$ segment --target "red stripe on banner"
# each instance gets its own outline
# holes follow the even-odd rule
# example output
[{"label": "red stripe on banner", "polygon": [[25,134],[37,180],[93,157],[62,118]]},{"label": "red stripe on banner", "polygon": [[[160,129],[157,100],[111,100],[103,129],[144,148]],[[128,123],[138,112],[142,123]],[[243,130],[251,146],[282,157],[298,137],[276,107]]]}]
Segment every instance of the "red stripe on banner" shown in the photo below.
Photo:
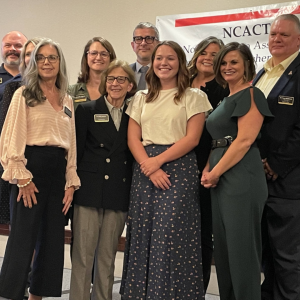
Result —
[{"label": "red stripe on banner", "polygon": [[244,20],[258,19],[263,18],[275,16],[279,11],[283,13],[288,13],[299,14],[300,12],[300,6],[298,6],[292,11],[287,11],[283,8],[277,9],[273,9],[257,11],[253,11],[249,12],[224,15],[223,15],[204,17],[191,18],[183,19],[179,19],[175,20],[175,27],[180,27],[198,25],[217,23],[237,21]]}]

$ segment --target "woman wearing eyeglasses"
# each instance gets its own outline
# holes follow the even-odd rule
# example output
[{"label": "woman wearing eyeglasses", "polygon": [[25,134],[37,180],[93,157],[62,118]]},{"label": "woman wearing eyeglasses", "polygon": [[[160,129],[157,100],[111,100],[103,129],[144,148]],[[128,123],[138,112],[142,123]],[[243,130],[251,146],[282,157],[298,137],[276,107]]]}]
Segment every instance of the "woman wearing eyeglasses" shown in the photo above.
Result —
[{"label": "woman wearing eyeglasses", "polygon": [[72,267],[70,299],[75,300],[90,299],[90,292],[93,263],[95,262],[93,278],[93,286],[91,296],[93,300],[103,299],[112,300],[112,290],[114,278],[114,262],[119,238],[122,233],[127,215],[131,182],[133,158],[127,145],[127,138],[128,116],[124,113],[127,107],[126,98],[132,96],[136,90],[134,73],[127,63],[121,60],[114,60],[102,74],[100,89],[101,97],[95,101],[79,104],[76,111],[76,127],[78,174],[81,180],[81,188],[74,196],[73,240]]},{"label": "woman wearing eyeglasses", "polygon": [[0,296],[9,299],[23,299],[30,263],[35,248],[35,254],[29,296],[29,300],[39,300],[43,297],[61,297],[64,254],[64,234],[65,216],[72,203],[74,190],[79,187],[80,181],[76,171],[76,143],[73,101],[67,94],[68,82],[65,61],[60,46],[56,43],[49,39],[43,39],[35,48],[32,55],[35,59],[30,60],[23,78],[24,85],[16,91],[11,102],[3,128],[0,141],[0,156],[4,171],[2,178],[7,181],[13,183],[11,198],[14,198],[13,215],[10,232],[0,276]]},{"label": "woman wearing eyeglasses", "polygon": [[69,86],[69,93],[73,99],[74,103],[75,111],[79,103],[97,99],[101,96],[99,91],[99,87],[101,82],[101,74],[116,57],[115,51],[110,43],[105,39],[101,37],[95,37],[90,40],[85,45],[81,61],[81,70],[76,84]]}]

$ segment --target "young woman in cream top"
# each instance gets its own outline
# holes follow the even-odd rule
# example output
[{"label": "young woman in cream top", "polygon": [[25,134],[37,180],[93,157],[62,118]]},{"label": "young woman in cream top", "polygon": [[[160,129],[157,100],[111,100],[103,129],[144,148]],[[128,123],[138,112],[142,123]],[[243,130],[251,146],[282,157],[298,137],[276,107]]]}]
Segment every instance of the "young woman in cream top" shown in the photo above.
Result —
[{"label": "young woman in cream top", "polygon": [[177,43],[170,41],[164,41],[156,46],[151,59],[152,63],[146,76],[146,80],[149,87],[149,91],[139,91],[130,103],[127,112],[130,117],[128,132],[128,141],[129,147],[136,160],[131,190],[131,196],[127,227],[127,239],[121,293],[124,300],[133,298],[146,299],[204,299],[202,281],[200,223],[199,203],[197,201],[199,184],[196,157],[192,149],[198,144],[205,119],[205,112],[209,111],[211,107],[205,94],[198,89],[189,89],[189,78],[184,51]]}]

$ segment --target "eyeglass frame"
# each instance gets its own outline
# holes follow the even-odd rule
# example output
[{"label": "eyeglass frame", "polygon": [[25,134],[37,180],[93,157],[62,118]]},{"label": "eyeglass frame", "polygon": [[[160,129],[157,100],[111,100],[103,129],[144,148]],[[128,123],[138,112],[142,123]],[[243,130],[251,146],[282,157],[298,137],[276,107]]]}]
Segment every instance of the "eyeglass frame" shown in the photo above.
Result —
[{"label": "eyeglass frame", "polygon": [[[140,36],[134,36],[133,38],[133,42],[137,44],[141,44],[143,43],[143,39],[144,40],[146,44],[152,44],[153,44],[155,40],[158,41],[157,37],[153,36],[148,36],[144,37]],[[137,43],[135,39],[137,38],[141,38],[142,39],[141,43]],[[145,40],[148,38],[151,38],[152,42],[150,43],[149,43]]]},{"label": "eyeglass frame", "polygon": [[[106,82],[109,84],[113,84],[116,79],[117,81],[117,83],[121,84],[125,83],[125,82],[127,78],[128,82],[130,82],[128,77],[124,76],[119,76],[115,77],[113,76],[107,76],[106,78]],[[117,80],[121,77],[126,79],[124,81],[120,83],[120,82]],[[109,77],[112,79],[113,77],[113,81],[110,83],[108,80]]]},{"label": "eyeglass frame", "polygon": [[[103,58],[107,59],[105,58],[110,58],[111,54],[109,51],[101,51],[101,52],[94,50],[91,51],[96,52],[97,52],[96,56],[95,54],[91,54],[91,52],[89,49],[86,53],[90,55],[91,57],[94,56],[95,56],[95,58],[99,55],[101,55],[99,56]],[[107,53],[109,55],[107,56],[103,56],[103,53]]]},{"label": "eyeglass frame", "polygon": [[[36,62],[40,63],[38,62],[44,63],[46,60],[47,59],[49,63],[55,63],[60,59],[59,55],[53,55],[45,56],[42,54],[36,54],[35,58]],[[55,60],[54,61],[50,61],[49,58],[50,57],[55,57]],[[38,59],[38,57],[40,57],[43,59]]]}]

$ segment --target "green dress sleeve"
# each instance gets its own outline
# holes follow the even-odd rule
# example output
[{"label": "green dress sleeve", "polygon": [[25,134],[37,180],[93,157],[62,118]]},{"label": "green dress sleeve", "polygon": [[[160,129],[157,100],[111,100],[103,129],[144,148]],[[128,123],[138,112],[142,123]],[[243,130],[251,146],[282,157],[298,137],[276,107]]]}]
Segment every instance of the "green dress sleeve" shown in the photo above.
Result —
[{"label": "green dress sleeve", "polygon": [[262,91],[255,87],[249,87],[241,92],[235,100],[235,108],[231,116],[232,117],[240,117],[245,115],[250,110],[251,104],[251,99],[250,88],[254,89],[253,90],[253,95],[254,101],[260,113],[265,117],[264,119],[264,123],[268,122],[273,120],[274,117],[269,109],[267,100],[262,92]]}]

